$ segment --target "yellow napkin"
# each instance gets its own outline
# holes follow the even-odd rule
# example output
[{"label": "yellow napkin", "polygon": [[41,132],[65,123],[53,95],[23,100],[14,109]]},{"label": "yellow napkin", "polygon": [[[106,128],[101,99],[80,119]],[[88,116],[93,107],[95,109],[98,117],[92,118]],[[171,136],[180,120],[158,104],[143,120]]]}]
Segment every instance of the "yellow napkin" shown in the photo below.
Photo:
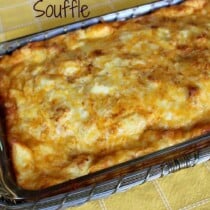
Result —
[{"label": "yellow napkin", "polygon": [[[0,0],[0,42],[6,41],[12,39],[52,28],[85,19],[80,12],[78,14],[78,9],[79,7],[81,12],[81,9],[83,5],[84,15],[89,18],[126,8],[148,2],[154,2],[157,0],[134,0],[130,1],[124,0],[79,0],[75,1],[79,4],[74,4],[75,6],[80,5],[73,10],[74,14],[74,18],[70,9],[71,8],[67,8],[66,13],[66,18],[64,18],[64,11],[62,10],[63,18],[55,18],[53,13],[51,17],[52,6],[56,4],[56,14],[59,14],[59,8],[64,5],[64,0],[42,0],[44,1],[36,0]],[[88,7],[85,11],[84,9],[84,4]],[[68,2],[72,3],[72,0]],[[39,15],[43,16],[37,17]]]},{"label": "yellow napkin", "polygon": [[[157,180],[134,188],[124,193],[119,193],[108,198],[90,202],[79,207],[70,208],[73,210],[163,210],[188,210],[192,209],[199,210],[210,210],[210,162],[189,169],[187,169]],[[78,18],[78,13],[75,12],[75,17],[73,18],[71,14],[68,14],[66,18],[50,18],[43,15],[42,17],[34,17],[41,13],[36,11],[33,8],[36,3],[36,10],[45,10],[50,5],[54,5],[58,6],[64,2],[64,0],[43,0],[42,2],[38,0],[0,0],[0,42],[12,39],[37,32],[46,30],[58,26],[63,25],[83,19],[82,17]],[[114,11],[152,1],[153,0],[134,0],[130,1],[124,0],[77,0],[82,5],[87,5],[90,12],[89,17],[95,16],[109,12]]]},{"label": "yellow napkin", "polygon": [[209,162],[199,165],[193,168],[185,169],[175,173],[159,179],[133,188],[125,192],[116,194],[104,199],[93,201],[90,202],[78,207],[69,208],[68,210],[192,210],[210,210],[210,160]]}]

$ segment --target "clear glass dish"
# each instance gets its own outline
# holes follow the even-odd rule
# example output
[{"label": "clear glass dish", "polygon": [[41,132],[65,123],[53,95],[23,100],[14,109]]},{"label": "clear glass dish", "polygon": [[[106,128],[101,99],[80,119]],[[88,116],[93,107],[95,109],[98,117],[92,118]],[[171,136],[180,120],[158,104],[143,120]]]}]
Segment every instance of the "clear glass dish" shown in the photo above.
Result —
[{"label": "clear glass dish", "polygon": [[[31,208],[36,209],[59,209],[60,207],[75,206],[93,199],[96,199],[107,196],[120,191],[123,191],[131,187],[171,173],[181,169],[193,166],[199,163],[210,159],[210,133],[187,141],[138,158],[94,173],[42,190],[32,191],[22,189],[16,185],[12,169],[7,145],[5,139],[4,132],[4,122],[1,122],[0,127],[0,194],[1,198],[0,203],[0,207],[3,207],[7,209],[27,209]],[[114,13],[109,14],[84,21],[57,28],[47,31],[21,38],[0,44],[0,53],[1,55],[9,53],[21,46],[29,42],[42,40],[74,30],[96,24],[102,21],[110,21],[123,20],[142,15],[158,8],[172,4],[179,3],[181,0],[162,0],[156,2]]]}]

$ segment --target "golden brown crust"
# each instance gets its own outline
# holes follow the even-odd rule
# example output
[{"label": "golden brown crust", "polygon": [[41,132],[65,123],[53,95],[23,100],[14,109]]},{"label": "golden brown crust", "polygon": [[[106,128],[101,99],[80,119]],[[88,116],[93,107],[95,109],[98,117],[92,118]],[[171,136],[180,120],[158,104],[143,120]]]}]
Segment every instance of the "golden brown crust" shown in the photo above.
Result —
[{"label": "golden brown crust", "polygon": [[80,30],[45,41],[32,43],[16,51],[12,55],[3,57],[0,61],[0,103],[6,110],[7,137],[12,150],[13,163],[18,184],[25,189],[40,189],[102,169],[178,143],[203,134],[210,132],[210,57],[209,50],[210,46],[209,27],[209,0],[189,0],[179,5],[159,10],[151,14],[128,21],[100,24],[84,30]]},{"label": "golden brown crust", "polygon": [[181,5],[170,7],[172,8],[164,8],[156,12],[155,15],[168,17],[171,18],[185,16],[190,15],[196,12],[197,11],[202,10],[208,4],[208,0],[185,0]]}]

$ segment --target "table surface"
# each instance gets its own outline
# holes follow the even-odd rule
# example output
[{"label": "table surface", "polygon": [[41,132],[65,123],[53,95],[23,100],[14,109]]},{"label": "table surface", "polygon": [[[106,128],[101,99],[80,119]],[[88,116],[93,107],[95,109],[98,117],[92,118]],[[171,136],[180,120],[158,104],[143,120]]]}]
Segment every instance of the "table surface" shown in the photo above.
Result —
[{"label": "table surface", "polygon": [[[10,40],[22,36],[42,31],[59,26],[85,19],[82,15],[77,12],[78,8],[75,8],[73,15],[72,10],[68,9],[66,12],[66,18],[64,18],[64,12],[62,9],[62,17],[55,18],[53,15],[51,17],[51,12],[52,5],[56,5],[55,9],[56,9],[58,15],[60,5],[62,8],[64,1],[56,0],[46,0],[42,1],[38,0],[14,0],[10,1],[6,0],[0,0],[0,42]],[[88,18],[94,17],[116,11],[146,3],[150,2],[154,2],[156,0],[134,0],[130,1],[124,0],[86,0],[78,0],[75,2],[79,2],[80,8],[85,5],[88,7],[84,15]],[[41,9],[43,12],[36,11]],[[72,6],[70,4],[66,6]],[[39,15],[43,14],[42,16]],[[35,17],[39,16],[41,17]]]},{"label": "table surface", "polygon": [[210,210],[210,161],[199,165],[192,168],[185,169],[175,173],[159,179],[144,184],[133,188],[125,192],[116,194],[104,199],[93,201],[90,202],[78,207],[70,208],[67,210],[192,210]]},{"label": "table surface", "polygon": [[[210,161],[189,169],[185,169],[165,177],[133,188],[125,192],[116,194],[104,199],[90,202],[79,207],[70,208],[72,210],[122,210],[129,210],[134,209],[151,210],[156,209],[160,210],[164,209],[171,210],[188,210],[192,209],[199,210],[210,210]],[[33,6],[38,1],[30,0],[15,0],[11,1],[5,0],[0,0],[0,42],[5,41],[51,28],[62,25],[82,19],[83,18],[68,16],[65,18],[50,18],[44,17],[36,18],[37,13],[34,11]],[[95,0],[77,0],[82,5],[88,3],[88,8],[90,11],[90,17],[109,12],[118,10],[132,6],[138,5],[141,2],[148,2],[152,0],[134,0],[130,1],[122,0],[101,0],[100,2]],[[58,5],[64,1],[54,0],[52,1],[46,0],[39,4],[37,8],[41,8],[45,9],[48,5],[53,4]]]}]

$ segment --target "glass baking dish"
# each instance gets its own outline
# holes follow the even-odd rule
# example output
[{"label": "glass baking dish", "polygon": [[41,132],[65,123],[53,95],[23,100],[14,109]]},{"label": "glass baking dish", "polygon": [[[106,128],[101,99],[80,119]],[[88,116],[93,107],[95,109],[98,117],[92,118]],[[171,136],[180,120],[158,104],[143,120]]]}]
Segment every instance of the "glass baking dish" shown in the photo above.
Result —
[{"label": "glass baking dish", "polygon": [[[184,168],[191,167],[199,163],[206,161],[210,159],[210,133],[200,137],[189,140],[185,142],[138,158],[85,176],[56,185],[43,190],[31,191],[22,189],[16,185],[11,168],[11,161],[8,154],[4,133],[4,122],[1,122],[0,127],[0,208],[11,209],[59,209],[63,207],[75,206],[86,202],[90,200],[101,198],[112,194],[118,192],[126,190],[134,186],[174,172]],[[181,2],[181,0],[162,0],[156,2],[136,7],[113,13],[57,28],[25,37],[0,44],[0,53],[1,55],[9,53],[13,51],[17,48],[29,42],[44,40],[54,36],[102,22],[109,21],[123,20],[142,15],[158,8]]]}]

